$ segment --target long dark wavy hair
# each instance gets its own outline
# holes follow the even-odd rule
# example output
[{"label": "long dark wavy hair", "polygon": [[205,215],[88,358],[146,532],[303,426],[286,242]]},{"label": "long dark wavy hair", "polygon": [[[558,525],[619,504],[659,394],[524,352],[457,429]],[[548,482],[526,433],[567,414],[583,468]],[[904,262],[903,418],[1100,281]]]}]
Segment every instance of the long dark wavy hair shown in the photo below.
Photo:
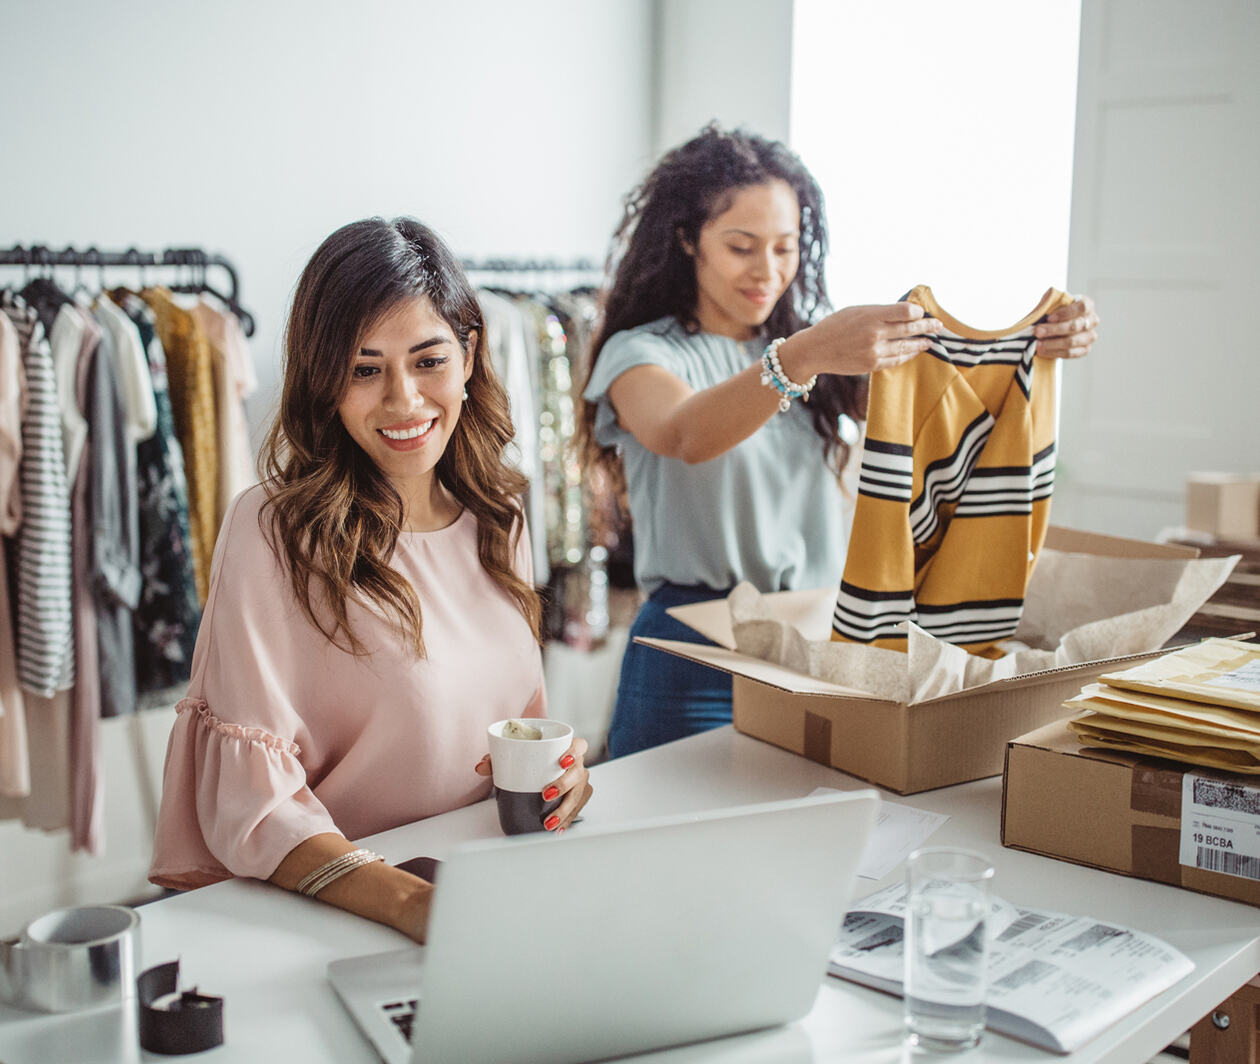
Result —
[{"label": "long dark wavy hair", "polygon": [[266,493],[264,530],[291,578],[292,587],[307,617],[330,641],[358,655],[366,649],[348,621],[347,602],[356,597],[384,614],[419,658],[424,656],[421,604],[412,585],[390,565],[404,518],[403,501],[386,476],[345,430],[337,411],[351,383],[355,353],[372,327],[408,300],[423,297],[449,326],[465,352],[473,338],[473,370],[466,385],[468,396],[435,472],[441,484],[477,518],[479,560],[491,577],[515,602],[538,638],[542,611],[536,591],[514,571],[514,551],[524,527],[520,501],[528,485],[524,476],[503,461],[504,450],[513,435],[507,396],[491,367],[480,306],[457,259],[433,231],[412,218],[383,219],[378,216],[340,227],[321,244],[299,278],[285,333],[282,398],[258,461]]},{"label": "long dark wavy hair", "polygon": [[[711,123],[692,139],[668,152],[644,181],[626,197],[623,217],[615,231],[605,271],[612,280],[603,295],[601,320],[593,338],[587,381],[607,340],[616,333],[671,315],[691,332],[699,328],[695,315],[698,298],[695,261],[685,248],[697,246],[702,225],[728,208],[735,191],[779,179],[791,186],[800,204],[800,268],[763,325],[767,337],[787,337],[831,311],[823,275],[828,239],[822,192],[809,171],[785,145],[743,130],[726,131]],[[867,377],[821,375],[806,404],[797,405],[809,412],[826,458],[838,472],[846,464],[849,448],[840,433],[840,414],[859,421],[865,417],[868,392]],[[624,473],[616,448],[600,446],[594,439],[595,404],[584,402],[578,442],[588,468],[608,473],[616,484],[624,487]]]}]

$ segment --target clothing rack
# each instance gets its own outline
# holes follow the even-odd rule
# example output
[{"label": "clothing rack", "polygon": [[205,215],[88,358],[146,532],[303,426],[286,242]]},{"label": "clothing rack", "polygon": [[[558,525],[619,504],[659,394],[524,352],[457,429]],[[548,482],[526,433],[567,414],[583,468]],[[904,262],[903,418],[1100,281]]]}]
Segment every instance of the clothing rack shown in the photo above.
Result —
[{"label": "clothing rack", "polygon": [[600,266],[594,261],[584,258],[570,260],[542,259],[487,258],[462,260],[462,266],[475,285],[506,291],[533,292],[598,289],[603,279]]},{"label": "clothing rack", "polygon": [[540,259],[490,258],[486,259],[463,259],[462,264],[466,272],[525,273],[597,273],[601,270],[599,264],[589,259],[583,258],[572,260]]},{"label": "clothing rack", "polygon": [[[148,267],[185,269],[191,280],[170,285],[171,290],[184,293],[210,293],[224,303],[240,321],[246,336],[252,336],[255,329],[254,317],[239,303],[239,283],[236,269],[230,260],[219,254],[210,254],[199,248],[168,248],[161,252],[142,251],[132,247],[120,252],[100,250],[94,246],[81,250],[69,245],[58,252],[44,245],[16,246],[0,249],[0,265],[19,266],[38,269],[69,266],[77,272],[85,267],[96,267],[103,275],[105,268],[120,267],[138,268],[143,276]],[[211,266],[226,272],[229,283],[229,290],[225,294],[209,284],[206,273]]]}]

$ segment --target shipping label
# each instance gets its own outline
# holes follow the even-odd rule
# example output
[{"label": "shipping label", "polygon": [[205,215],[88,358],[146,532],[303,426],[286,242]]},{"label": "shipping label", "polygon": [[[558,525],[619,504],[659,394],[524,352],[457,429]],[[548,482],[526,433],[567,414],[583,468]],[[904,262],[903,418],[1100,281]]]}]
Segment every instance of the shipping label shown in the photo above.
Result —
[{"label": "shipping label", "polygon": [[1206,685],[1226,687],[1253,692],[1260,692],[1260,661],[1251,661],[1240,667],[1213,679],[1205,681]]},{"label": "shipping label", "polygon": [[1260,881],[1260,787],[1229,780],[1200,776],[1187,772],[1183,777],[1179,860],[1182,865]]}]

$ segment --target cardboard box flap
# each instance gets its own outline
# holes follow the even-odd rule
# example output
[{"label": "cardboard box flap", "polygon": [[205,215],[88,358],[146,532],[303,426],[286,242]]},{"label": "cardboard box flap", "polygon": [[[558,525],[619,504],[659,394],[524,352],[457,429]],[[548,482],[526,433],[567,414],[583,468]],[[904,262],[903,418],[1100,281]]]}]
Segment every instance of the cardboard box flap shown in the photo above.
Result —
[{"label": "cardboard box flap", "polygon": [[1122,558],[1191,559],[1200,557],[1199,548],[1180,545],[1154,543],[1051,525],[1047,530],[1043,546],[1056,551]]},{"label": "cardboard box flap", "polygon": [[728,648],[648,637],[636,637],[634,642],[648,646],[792,693],[818,695],[886,702],[890,705],[897,704],[890,700],[873,698],[869,693],[835,684],[770,662],[740,654]]},{"label": "cardboard box flap", "polygon": [[[839,685],[786,667],[773,662],[748,656],[728,648],[648,637],[636,637],[634,642],[648,646],[792,693],[826,695],[899,705],[895,699],[880,698],[860,689]],[[1119,663],[1134,663],[1155,657],[1167,652],[1162,649],[1050,669],[1009,677],[912,704],[925,706],[954,701],[974,694],[1002,689],[1017,690],[1055,681],[1078,672],[1096,673]]]}]

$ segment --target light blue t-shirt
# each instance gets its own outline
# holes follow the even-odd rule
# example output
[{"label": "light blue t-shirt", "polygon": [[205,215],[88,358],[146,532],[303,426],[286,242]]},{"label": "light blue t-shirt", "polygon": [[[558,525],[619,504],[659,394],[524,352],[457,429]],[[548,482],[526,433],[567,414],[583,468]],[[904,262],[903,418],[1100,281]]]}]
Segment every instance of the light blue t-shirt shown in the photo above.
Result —
[{"label": "light blue t-shirt", "polygon": [[762,592],[838,586],[844,566],[850,518],[835,475],[824,460],[823,444],[803,403],[795,401],[788,413],[776,414],[750,437],[713,460],[693,465],[651,452],[619,425],[606,391],[620,374],[643,363],[661,366],[697,390],[713,387],[758,361],[765,341],[742,342],[710,333],[688,333],[673,316],[614,334],[603,347],[583,397],[598,404],[594,436],[601,445],[619,447],[623,458],[633,527],[636,583],[649,594],[666,582],[723,589],[746,579]]}]

